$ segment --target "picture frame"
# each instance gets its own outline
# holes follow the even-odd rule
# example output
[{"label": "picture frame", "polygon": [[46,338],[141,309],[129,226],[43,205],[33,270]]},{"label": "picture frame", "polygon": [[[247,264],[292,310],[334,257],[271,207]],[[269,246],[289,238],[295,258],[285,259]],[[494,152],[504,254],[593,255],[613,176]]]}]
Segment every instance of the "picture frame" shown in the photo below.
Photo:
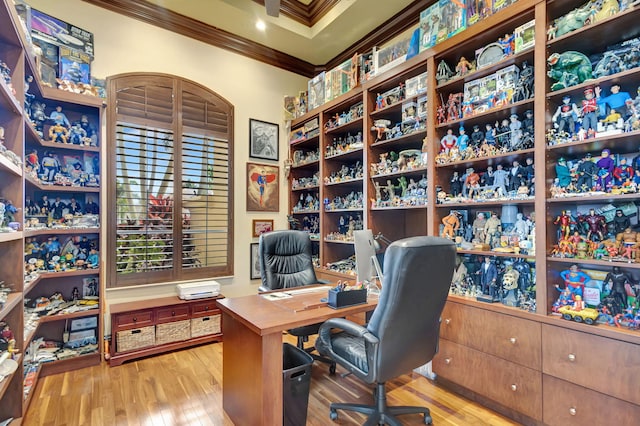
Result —
[{"label": "picture frame", "polygon": [[252,232],[254,233],[251,235],[255,238],[259,237],[261,234],[273,231],[274,227],[274,220],[264,219],[252,219]]},{"label": "picture frame", "polygon": [[257,243],[250,243],[250,279],[261,279],[261,274],[259,256],[258,250],[259,244]]},{"label": "picture frame", "polygon": [[249,123],[249,156],[252,158],[256,158],[275,161],[279,161],[279,125],[277,124],[250,118]]},{"label": "picture frame", "polygon": [[279,212],[279,167],[273,165],[254,163],[247,163],[247,188],[246,207],[247,211],[274,212]]},{"label": "picture frame", "polygon": [[89,278],[83,278],[82,295],[83,299],[88,299],[97,298],[99,295],[99,282],[97,277],[91,277]]}]

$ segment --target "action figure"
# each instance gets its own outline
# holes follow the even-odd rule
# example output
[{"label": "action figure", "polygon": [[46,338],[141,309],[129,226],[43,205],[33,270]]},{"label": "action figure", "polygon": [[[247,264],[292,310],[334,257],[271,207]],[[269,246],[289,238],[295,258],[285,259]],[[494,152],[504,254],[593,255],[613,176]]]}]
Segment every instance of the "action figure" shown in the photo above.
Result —
[{"label": "action figure", "polygon": [[519,164],[518,160],[514,160],[511,168],[509,171],[509,188],[508,186],[509,191],[517,191],[522,184],[524,176],[523,175],[523,171]]},{"label": "action figure", "polygon": [[476,274],[480,276],[480,280],[481,290],[483,294],[490,295],[493,301],[496,301],[498,297],[496,290],[497,284],[498,273],[497,269],[495,265],[488,256],[486,256],[484,262]]},{"label": "action figure", "polygon": [[442,237],[450,239],[453,239],[460,227],[459,212],[452,210],[449,215],[445,216],[442,220],[443,225],[444,223],[444,228],[442,233]]},{"label": "action figure", "polygon": [[61,166],[57,154],[48,151],[43,158],[41,164],[44,174],[42,179],[49,183],[53,182],[56,175],[61,171]]},{"label": "action figure", "polygon": [[555,128],[560,132],[565,132],[572,136],[575,134],[575,119],[581,115],[575,103],[571,102],[571,96],[565,95],[562,100],[563,104],[557,108],[556,112],[553,114],[552,119]]},{"label": "action figure", "polygon": [[450,180],[450,194],[454,197],[456,197],[461,194],[462,190],[462,185],[458,171],[454,171],[452,176]]},{"label": "action figure", "polygon": [[473,64],[468,61],[464,56],[462,56],[459,61],[455,68],[456,72],[456,75],[460,77],[467,75],[469,72],[473,71]]},{"label": "action figure", "polygon": [[495,243],[499,238],[502,231],[501,222],[497,215],[494,211],[491,216],[487,221],[485,225],[484,231],[485,235],[485,243],[490,245],[491,248],[495,247]]},{"label": "action figure", "polygon": [[596,162],[596,166],[598,167],[598,171],[596,183],[596,188],[601,191],[607,191],[612,184],[612,177],[615,166],[615,161],[611,158],[609,149],[604,149],[601,154],[601,158]]},{"label": "action figure", "polygon": [[557,183],[559,187],[564,188],[568,187],[571,182],[571,174],[569,169],[564,158],[559,158],[555,167],[556,177],[559,181]]},{"label": "action figure", "polygon": [[553,223],[560,226],[559,239],[568,239],[571,229],[571,225],[575,225],[575,222],[572,217],[569,210],[563,210],[561,214],[555,218]]},{"label": "action figure", "polygon": [[485,226],[487,221],[485,217],[484,213],[478,211],[477,216],[472,225],[473,231],[473,241],[476,242],[481,243],[485,241]]},{"label": "action figure", "polygon": [[525,220],[522,213],[518,212],[516,215],[516,220],[514,224],[514,229],[520,241],[526,240],[529,234],[530,230],[530,226],[529,222]]},{"label": "action figure", "polygon": [[559,273],[561,277],[565,283],[565,288],[569,289],[573,297],[578,296],[583,297],[583,292],[585,284],[591,280],[591,279],[587,274],[580,270],[576,264],[572,264],[569,269],[570,270],[565,270]]},{"label": "action figure", "polygon": [[594,96],[594,92],[593,88],[586,88],[584,91],[584,95],[585,99],[582,100],[581,112],[582,120],[582,127],[587,133],[587,137],[594,137],[596,133],[597,129],[597,111],[598,109],[597,102]]},{"label": "action figure", "polygon": [[587,153],[578,166],[577,170],[577,174],[578,178],[576,184],[577,188],[582,192],[590,191],[594,185],[594,177],[597,176],[598,168],[594,162],[592,161],[592,157],[590,153]]},{"label": "action figure", "polygon": [[53,121],[55,123],[54,124],[63,126],[67,129],[71,127],[68,119],[64,113],[62,111],[62,107],[60,106],[56,106],[56,109],[50,114],[49,119]]},{"label": "action figure", "polygon": [[629,181],[634,176],[634,172],[631,166],[627,165],[627,161],[626,158],[622,157],[618,166],[615,167],[613,172],[614,182],[617,185],[621,186]]},{"label": "action figure", "polygon": [[615,215],[613,221],[614,232],[616,235],[624,232],[625,229],[630,228],[631,225],[628,217],[624,215],[623,211],[620,209],[616,209]]},{"label": "action figure", "polygon": [[448,154],[451,149],[457,145],[458,139],[453,133],[453,129],[448,129],[446,135],[442,138],[440,143],[441,145],[441,151],[446,153]]},{"label": "action figure", "polygon": [[610,290],[609,296],[613,298],[615,303],[616,303],[623,308],[627,308],[627,293],[625,287],[626,286],[631,284],[631,280],[628,274],[622,271],[620,267],[614,266],[612,271],[608,273],[602,283],[607,286]]},{"label": "action figure", "polygon": [[469,143],[469,136],[467,135],[463,126],[460,126],[459,131],[459,135],[457,138],[457,142],[460,152],[464,152],[468,147]]},{"label": "action figure", "polygon": [[498,164],[494,173],[494,178],[493,189],[497,191],[499,196],[505,196],[509,182],[509,173],[505,170],[504,170],[502,165]]},{"label": "action figure", "polygon": [[613,84],[610,89],[611,93],[607,96],[601,97],[601,89],[598,85],[595,89],[597,102],[599,107],[599,111],[598,115],[601,117],[605,117],[608,115],[607,111],[607,107],[614,110],[621,111],[625,108],[626,100],[632,98],[628,92],[620,92],[620,86],[617,84]]},{"label": "action figure", "polygon": [[473,198],[477,195],[476,191],[480,189],[480,184],[479,186],[480,178],[479,174],[475,172],[473,168],[469,168],[469,171],[464,182],[467,189],[467,198]]}]

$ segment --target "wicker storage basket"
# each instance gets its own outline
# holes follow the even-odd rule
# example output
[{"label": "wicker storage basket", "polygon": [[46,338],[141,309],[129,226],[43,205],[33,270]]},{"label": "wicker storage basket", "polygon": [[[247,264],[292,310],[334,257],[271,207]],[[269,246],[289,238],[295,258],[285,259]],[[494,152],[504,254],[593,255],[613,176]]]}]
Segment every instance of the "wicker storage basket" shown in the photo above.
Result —
[{"label": "wicker storage basket", "polygon": [[144,327],[135,329],[125,330],[117,332],[116,352],[123,352],[147,347],[155,345],[155,327],[153,326]]},{"label": "wicker storage basket", "polygon": [[158,345],[180,341],[187,340],[191,337],[190,328],[190,320],[185,320],[181,321],[175,321],[156,325],[156,345]]},{"label": "wicker storage basket", "polygon": [[211,316],[195,318],[191,319],[191,337],[193,338],[213,334],[219,334],[221,331],[221,314]]}]

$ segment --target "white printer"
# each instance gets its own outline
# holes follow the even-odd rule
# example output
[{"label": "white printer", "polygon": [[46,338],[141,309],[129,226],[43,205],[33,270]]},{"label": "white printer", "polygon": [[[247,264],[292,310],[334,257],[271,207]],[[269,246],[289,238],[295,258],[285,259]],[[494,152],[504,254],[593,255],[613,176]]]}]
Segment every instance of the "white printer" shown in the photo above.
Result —
[{"label": "white printer", "polygon": [[189,283],[177,284],[177,291],[179,299],[189,300],[205,298],[218,296],[220,292],[220,285],[217,281],[211,280]]}]

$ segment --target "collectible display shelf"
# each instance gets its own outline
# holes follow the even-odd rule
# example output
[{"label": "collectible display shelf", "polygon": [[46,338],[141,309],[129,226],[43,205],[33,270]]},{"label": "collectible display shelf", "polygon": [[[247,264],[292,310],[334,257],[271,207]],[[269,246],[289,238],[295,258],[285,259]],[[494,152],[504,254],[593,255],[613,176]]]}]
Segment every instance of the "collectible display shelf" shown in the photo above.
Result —
[{"label": "collectible display shelf", "polygon": [[[30,399],[39,377],[98,364],[102,355],[102,292],[98,293],[97,308],[84,311],[41,317],[36,326],[25,333],[25,304],[29,299],[51,295],[51,287],[62,293],[69,300],[75,287],[82,288],[84,277],[101,281],[101,268],[41,274],[37,278],[26,279],[25,239],[36,239],[48,236],[72,237],[86,235],[92,236],[96,249],[100,247],[101,228],[50,228],[24,229],[28,216],[25,210],[27,196],[36,201],[36,195],[55,194],[62,199],[92,197],[98,202],[100,198],[99,180],[93,187],[67,186],[44,184],[26,171],[26,155],[35,149],[41,155],[47,151],[59,153],[61,158],[77,156],[85,161],[93,158],[98,163],[101,150],[98,131],[95,146],[74,145],[50,141],[48,130],[54,120],[49,115],[58,105],[71,121],[79,120],[85,115],[96,130],[101,128],[103,99],[67,92],[44,86],[40,78],[36,58],[31,55],[32,49],[22,31],[22,25],[11,0],[0,0],[0,61],[7,64],[11,87],[2,79],[0,83],[0,125],[4,130],[3,148],[0,152],[0,196],[19,208],[12,219],[20,225],[20,232],[0,232],[0,263],[8,266],[1,269],[0,280],[11,289],[7,301],[0,310],[0,320],[8,325],[15,339],[18,352],[14,357],[19,366],[15,372],[0,382],[0,422],[12,416],[19,423],[27,409]],[[66,352],[66,356],[76,356],[39,365],[27,363],[25,353],[34,338],[42,337],[48,341],[62,342],[66,322],[95,316],[94,334],[97,345],[84,347],[88,354]],[[35,102],[44,102],[45,120],[41,121],[39,131],[33,126],[29,107]],[[27,77],[34,78],[25,84]]]},{"label": "collectible display shelf", "polygon": [[[440,235],[443,222],[451,210],[466,211],[470,218],[481,212],[502,214],[502,208],[535,217],[535,231],[528,240],[536,251],[515,253],[473,248],[457,250],[460,257],[475,259],[489,257],[502,264],[526,263],[535,270],[535,283],[527,290],[532,297],[519,308],[451,293],[442,315],[441,348],[432,365],[438,381],[524,424],[608,424],[606,405],[621,414],[621,424],[634,424],[640,414],[640,397],[637,392],[638,371],[629,367],[640,362],[640,331],[627,328],[624,322],[611,326],[598,321],[594,326],[565,320],[555,310],[560,273],[573,265],[603,275],[616,266],[637,282],[640,278],[640,261],[616,259],[586,259],[551,256],[557,240],[558,225],[553,223],[562,210],[586,211],[590,208],[605,209],[609,206],[630,208],[640,200],[640,192],[567,193],[554,198],[551,191],[555,176],[555,163],[561,156],[576,160],[587,153],[597,156],[603,150],[632,157],[638,154],[640,130],[601,134],[587,139],[548,143],[547,131],[553,127],[552,115],[565,95],[575,96],[576,101],[585,89],[600,83],[604,92],[615,83],[634,96],[640,83],[640,68],[631,68],[552,92],[547,60],[551,54],[578,50],[588,55],[603,54],[608,46],[640,35],[640,26],[634,25],[640,14],[637,6],[549,41],[546,32],[554,20],[584,4],[587,0],[520,0],[448,39],[362,84],[362,92],[349,92],[293,121],[292,128],[318,116],[322,124],[345,106],[362,101],[364,110],[362,162],[364,166],[363,187],[363,227],[392,241],[415,235]],[[438,122],[438,107],[445,104],[450,93],[462,92],[465,85],[514,65],[522,68],[525,61],[534,72],[530,97],[471,115]],[[532,146],[480,157],[437,163],[441,140],[451,128],[457,136],[461,124],[470,136],[473,125],[492,124],[516,114],[520,121],[527,110],[533,114]],[[531,166],[536,178],[527,184],[528,194],[478,202],[434,203],[438,188],[448,193],[452,172],[473,168],[481,173],[500,164],[509,170],[514,161]],[[427,70],[427,112],[424,129],[381,140],[376,125],[390,121],[389,128],[402,121],[403,100],[376,110],[376,99],[382,94]],[[439,82],[435,78],[441,61],[454,65],[462,55],[473,59],[475,52],[535,18],[535,46],[462,76]],[[380,207],[368,202],[376,197],[375,182],[382,184],[388,179],[416,177],[423,173],[427,176],[426,206]],[[336,263],[339,271],[352,260],[351,242],[324,238],[335,230],[339,214],[320,212],[320,265]],[[370,171],[370,166],[380,162],[380,154],[418,149],[427,155],[427,163],[418,170]],[[331,174],[331,160],[320,159],[319,181]],[[332,139],[322,132],[318,142],[320,152]],[[333,281],[354,276],[330,270]],[[604,364],[621,366],[615,371],[600,368]],[[327,186],[322,185],[320,201],[327,197]],[[419,96],[408,96],[405,101],[415,101]],[[292,196],[291,209],[299,197]]]}]

